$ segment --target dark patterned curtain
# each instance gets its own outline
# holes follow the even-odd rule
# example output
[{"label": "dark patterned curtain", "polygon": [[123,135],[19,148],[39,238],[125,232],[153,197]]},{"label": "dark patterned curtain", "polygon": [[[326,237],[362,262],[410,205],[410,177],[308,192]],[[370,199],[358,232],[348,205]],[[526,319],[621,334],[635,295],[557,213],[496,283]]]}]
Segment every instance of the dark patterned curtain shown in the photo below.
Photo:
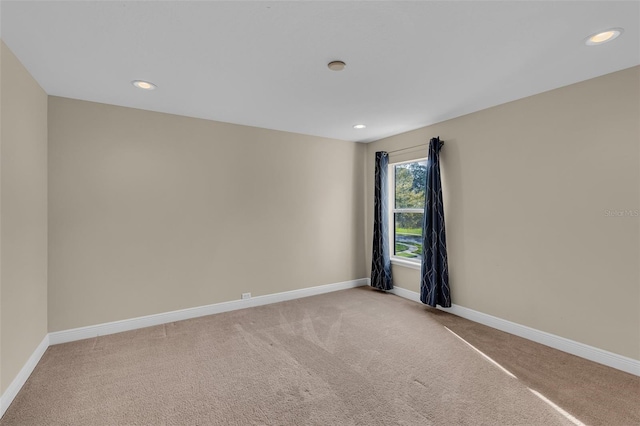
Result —
[{"label": "dark patterned curtain", "polygon": [[443,307],[451,307],[445,228],[439,160],[439,153],[443,143],[438,137],[430,140],[427,162],[426,177],[425,208],[423,223],[423,247],[421,273],[421,287],[420,298],[423,303],[433,307],[437,304]]},{"label": "dark patterned curtain", "polygon": [[371,278],[371,286],[381,290],[391,290],[393,286],[392,280],[389,248],[388,191],[388,152],[376,152],[375,163],[375,179],[374,212],[373,249],[372,257]]}]

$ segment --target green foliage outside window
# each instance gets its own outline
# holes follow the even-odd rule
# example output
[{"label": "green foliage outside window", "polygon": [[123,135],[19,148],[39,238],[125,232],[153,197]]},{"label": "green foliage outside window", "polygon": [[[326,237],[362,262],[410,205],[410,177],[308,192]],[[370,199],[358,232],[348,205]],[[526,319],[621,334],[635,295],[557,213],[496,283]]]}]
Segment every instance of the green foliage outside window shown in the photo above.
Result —
[{"label": "green foliage outside window", "polygon": [[[420,209],[424,209],[425,195],[426,162],[415,162],[395,166],[395,208],[400,209],[409,208]],[[422,214],[406,213],[398,213],[396,216],[396,232],[404,231],[408,234],[421,235],[422,225]]]},{"label": "green foliage outside window", "polygon": [[426,168],[426,161],[418,161],[410,163],[398,164],[393,166],[394,182],[393,218],[394,222],[394,255],[403,258],[417,260],[422,256],[422,225],[424,213]]}]

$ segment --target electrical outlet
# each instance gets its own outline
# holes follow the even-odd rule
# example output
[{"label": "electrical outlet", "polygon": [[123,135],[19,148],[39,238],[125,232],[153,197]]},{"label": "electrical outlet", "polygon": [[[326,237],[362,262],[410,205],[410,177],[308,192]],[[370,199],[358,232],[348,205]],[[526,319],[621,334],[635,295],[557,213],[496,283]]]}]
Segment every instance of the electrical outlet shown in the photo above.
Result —
[{"label": "electrical outlet", "polygon": [[244,299],[250,299],[251,297],[251,293],[242,293],[242,294],[241,298]]}]

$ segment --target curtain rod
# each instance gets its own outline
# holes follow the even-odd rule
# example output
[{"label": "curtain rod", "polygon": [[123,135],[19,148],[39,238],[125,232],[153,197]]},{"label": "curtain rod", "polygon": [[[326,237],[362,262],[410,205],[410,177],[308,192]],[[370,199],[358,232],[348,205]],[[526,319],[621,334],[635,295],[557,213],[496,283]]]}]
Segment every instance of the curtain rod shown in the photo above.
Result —
[{"label": "curtain rod", "polygon": [[391,154],[407,150],[419,147],[428,147],[428,143],[426,144],[421,144],[414,146],[409,147],[387,152],[389,154]]}]

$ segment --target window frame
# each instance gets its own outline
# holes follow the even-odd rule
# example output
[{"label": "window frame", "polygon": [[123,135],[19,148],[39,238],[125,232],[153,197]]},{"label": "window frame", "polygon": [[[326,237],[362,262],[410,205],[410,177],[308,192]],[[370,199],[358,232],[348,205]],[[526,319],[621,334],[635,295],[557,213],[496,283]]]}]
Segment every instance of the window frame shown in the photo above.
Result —
[{"label": "window frame", "polygon": [[426,162],[428,157],[421,157],[412,160],[400,161],[388,164],[388,178],[389,196],[388,205],[389,233],[390,257],[391,263],[415,269],[421,269],[422,257],[416,259],[406,258],[395,255],[395,213],[421,213],[424,215],[426,209],[412,208],[396,208],[395,205],[396,182],[395,177],[395,167],[399,165],[422,162]]}]

